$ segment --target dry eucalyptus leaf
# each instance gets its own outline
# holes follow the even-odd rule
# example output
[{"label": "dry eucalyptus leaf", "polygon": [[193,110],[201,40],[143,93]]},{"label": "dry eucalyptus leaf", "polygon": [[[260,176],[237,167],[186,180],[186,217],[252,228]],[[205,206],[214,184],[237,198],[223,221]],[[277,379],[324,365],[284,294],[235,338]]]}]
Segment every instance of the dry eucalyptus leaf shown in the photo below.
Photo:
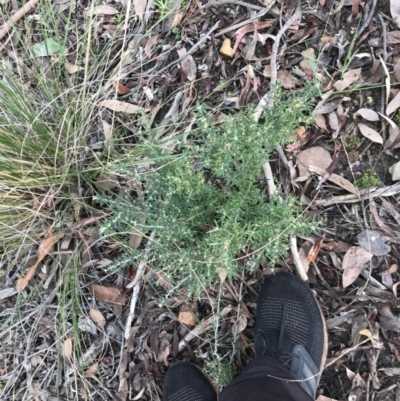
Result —
[{"label": "dry eucalyptus leaf", "polygon": [[393,72],[395,77],[398,82],[400,82],[400,58],[398,58],[393,67]]},{"label": "dry eucalyptus leaf", "polygon": [[391,248],[386,242],[387,238],[383,236],[383,235],[376,231],[366,229],[357,235],[357,239],[360,246],[377,256],[381,256],[385,255],[390,252]]},{"label": "dry eucalyptus leaf", "polygon": [[400,374],[400,367],[396,367],[392,368],[382,368],[378,370],[382,372],[384,373],[388,376],[399,376]]},{"label": "dry eucalyptus leaf", "polygon": [[323,99],[318,103],[313,112],[315,115],[322,114],[328,114],[332,112],[338,108],[339,104],[341,104],[343,100],[343,97],[339,97],[328,102]]},{"label": "dry eucalyptus leaf", "polygon": [[133,114],[137,112],[141,108],[138,106],[130,103],[119,101],[115,99],[106,99],[97,104],[100,105],[98,106],[104,107],[116,112],[123,112],[127,114]]},{"label": "dry eucalyptus leaf", "polygon": [[387,106],[386,111],[386,115],[388,115],[388,116],[396,111],[400,106],[400,92],[398,92],[395,96],[389,103]]},{"label": "dry eucalyptus leaf", "polygon": [[349,249],[346,253],[343,259],[342,265],[342,269],[344,270],[342,279],[343,284],[343,288],[345,288],[352,284],[358,277],[364,267],[366,263],[370,261],[373,255],[372,253],[361,247],[354,246]]},{"label": "dry eucalyptus leaf", "polygon": [[302,57],[303,55],[303,59],[299,64],[301,69],[304,70],[313,70],[315,62],[315,51],[311,46],[311,48],[304,50],[306,51],[301,52]]},{"label": "dry eucalyptus leaf", "polygon": [[182,11],[178,11],[174,17],[174,18],[171,23],[170,29],[171,29],[177,26],[181,23],[183,16],[184,15]]},{"label": "dry eucalyptus leaf", "polygon": [[380,309],[380,314],[379,321],[381,328],[385,330],[389,330],[393,331],[397,333],[400,333],[400,317],[398,316],[393,315],[393,314],[390,309],[390,307],[387,307],[389,308],[385,310],[385,314],[383,316]]},{"label": "dry eucalyptus leaf", "polygon": [[159,35],[157,34],[149,38],[145,45],[144,50],[145,54],[149,57],[151,56],[153,49],[154,46],[158,43],[159,39]]},{"label": "dry eucalyptus leaf", "polygon": [[233,57],[235,53],[235,52],[231,45],[231,41],[229,38],[225,38],[223,43],[220,49],[220,53],[224,55],[229,57]]},{"label": "dry eucalyptus leaf", "polygon": [[299,177],[305,177],[312,176],[308,169],[308,166],[311,165],[326,169],[329,167],[332,162],[332,158],[327,150],[320,146],[316,146],[304,150],[299,153],[297,157],[297,165],[299,169]]},{"label": "dry eucalyptus leaf", "polygon": [[188,326],[193,326],[195,325],[197,321],[196,318],[193,313],[186,308],[187,307],[182,306],[178,316],[178,321],[182,324]]},{"label": "dry eucalyptus leaf", "polygon": [[397,26],[400,26],[400,0],[390,0],[390,12],[393,19],[396,22]]},{"label": "dry eucalyptus leaf", "polygon": [[330,115],[328,116],[329,120],[329,124],[331,128],[333,131],[333,136],[332,134],[333,139],[337,138],[337,137],[339,134],[339,121],[337,115],[335,111],[332,112],[328,114]]},{"label": "dry eucalyptus leaf", "polygon": [[[332,174],[326,179],[345,189],[349,192],[358,195],[358,191],[354,185],[351,182],[337,174]],[[326,170],[316,166],[310,165],[308,170],[312,171],[321,176],[323,176],[326,174]]]},{"label": "dry eucalyptus leaf", "polygon": [[315,124],[321,129],[325,131],[327,131],[328,130],[326,124],[325,117],[321,114],[317,114],[315,117]]},{"label": "dry eucalyptus leaf", "polygon": [[360,123],[358,125],[359,131],[360,129],[361,134],[373,142],[381,144],[383,144],[383,139],[379,133],[373,129],[364,124]]},{"label": "dry eucalyptus leaf", "polygon": [[7,288],[0,290],[0,300],[2,300],[10,297],[16,294],[17,292],[17,290],[16,289],[11,287],[12,288]]},{"label": "dry eucalyptus leaf", "polygon": [[360,68],[348,71],[343,75],[343,79],[338,81],[334,84],[335,89],[339,91],[342,91],[348,87],[355,82],[358,81],[361,75],[361,70],[362,72],[361,66]]},{"label": "dry eucalyptus leaf", "polygon": [[295,87],[296,85],[296,79],[289,71],[285,70],[279,70],[277,73],[277,81],[282,84],[282,86],[286,89],[291,89]]},{"label": "dry eucalyptus leaf", "polygon": [[97,362],[93,364],[84,372],[84,376],[86,377],[89,377],[96,373],[98,369],[99,365]]},{"label": "dry eucalyptus leaf", "polygon": [[397,162],[389,168],[389,171],[392,175],[392,180],[395,181],[399,181],[400,179],[400,162]]},{"label": "dry eucalyptus leaf", "polygon": [[112,134],[112,125],[110,124],[105,120],[101,120],[102,122],[103,127],[103,131],[105,138],[105,142],[107,142],[110,138],[111,140]]},{"label": "dry eucalyptus leaf", "polygon": [[102,15],[114,15],[119,13],[119,11],[113,7],[108,5],[100,5],[95,7],[91,10],[89,9],[84,11],[83,14],[85,16],[91,15],[92,12],[94,16],[95,15],[99,16]]},{"label": "dry eucalyptus leaf", "polygon": [[395,45],[400,43],[400,31],[391,31],[387,33],[387,44],[390,45]]},{"label": "dry eucalyptus leaf", "polygon": [[196,77],[197,69],[196,63],[191,55],[187,55],[181,62],[181,65],[182,69],[186,76],[189,81],[194,81]]},{"label": "dry eucalyptus leaf", "polygon": [[125,300],[125,295],[121,294],[121,292],[118,288],[112,287],[107,287],[96,284],[93,284],[88,287],[89,290],[94,297],[105,303],[114,304],[118,304],[123,305]]},{"label": "dry eucalyptus leaf", "polygon": [[83,69],[82,67],[66,62],[65,66],[67,71],[69,74],[73,74]]},{"label": "dry eucalyptus leaf", "polygon": [[232,328],[233,335],[236,336],[242,332],[247,326],[247,324],[248,322],[246,317],[242,315],[239,315]]},{"label": "dry eucalyptus leaf", "polygon": [[106,320],[102,313],[97,309],[95,309],[91,308],[89,313],[91,318],[96,325],[100,328],[104,328],[106,324]]},{"label": "dry eucalyptus leaf", "polygon": [[382,284],[387,288],[390,290],[392,290],[394,285],[392,275],[388,273],[382,273],[381,277],[382,279]]},{"label": "dry eucalyptus leaf", "polygon": [[379,121],[379,114],[374,111],[370,109],[366,108],[361,108],[353,115],[356,116],[360,116],[366,120],[373,122],[374,121]]},{"label": "dry eucalyptus leaf", "polygon": [[70,361],[71,361],[72,356],[73,348],[72,338],[68,338],[64,341],[62,349],[62,355],[65,360]]},{"label": "dry eucalyptus leaf", "polygon": [[139,18],[142,23],[143,21],[144,14],[146,10],[147,0],[133,0],[133,3],[136,14]]}]

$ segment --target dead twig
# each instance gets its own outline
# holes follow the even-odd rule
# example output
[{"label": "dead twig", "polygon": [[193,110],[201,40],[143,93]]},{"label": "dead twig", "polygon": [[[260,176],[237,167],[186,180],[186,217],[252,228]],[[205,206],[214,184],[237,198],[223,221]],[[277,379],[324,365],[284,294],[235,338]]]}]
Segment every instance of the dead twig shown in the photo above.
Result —
[{"label": "dead twig", "polygon": [[[126,340],[128,340],[131,332],[131,327],[133,319],[135,315],[135,310],[138,297],[141,285],[142,278],[145,268],[146,264],[144,260],[141,260],[138,267],[135,278],[126,288],[133,288],[133,292],[131,300],[130,310],[126,321],[125,332],[124,336]],[[153,242],[155,235],[155,230],[149,235],[149,242]]]},{"label": "dead twig", "polygon": [[26,4],[15,13],[0,29],[0,39],[4,38],[9,32],[9,29],[17,22],[26,14],[30,11],[37,5],[38,1],[39,0],[29,0]]},{"label": "dead twig", "polygon": [[199,7],[199,9],[204,9],[212,7],[217,7],[221,5],[227,4],[231,5],[232,4],[239,5],[250,9],[259,10],[264,10],[265,7],[259,6],[245,2],[237,0],[220,0],[216,1],[212,1],[205,4]]},{"label": "dead twig", "polygon": [[163,72],[168,70],[175,65],[183,61],[188,56],[192,54],[197,51],[202,44],[206,42],[206,41],[209,37],[218,27],[220,22],[218,20],[218,22],[214,24],[212,28],[205,34],[199,40],[191,49],[189,49],[185,55],[180,57],[166,66],[161,69],[158,73],[159,74],[163,73]]},{"label": "dead twig", "polygon": [[[194,338],[199,336],[210,328],[213,324],[217,318],[214,314],[208,318],[195,327],[195,328],[185,335],[185,337],[179,342],[179,346],[178,347],[180,353],[185,347],[187,342],[188,343],[189,342]],[[229,305],[222,310],[219,317],[224,318],[232,311],[233,307]]]},{"label": "dead twig", "polygon": [[[364,31],[368,26],[374,14],[377,2],[377,0],[372,0],[372,5],[370,9],[368,11],[364,19],[364,21],[360,29],[356,32],[354,40],[355,39],[357,39]],[[368,1],[366,9],[369,6],[370,2],[369,3]]]},{"label": "dead twig", "polygon": [[290,239],[290,247],[293,259],[294,264],[297,272],[301,279],[306,282],[308,281],[308,277],[306,272],[305,271],[298,251],[297,246],[297,239],[295,236],[291,236]]},{"label": "dead twig", "polygon": [[225,34],[238,29],[249,24],[250,23],[258,19],[267,14],[274,5],[276,1],[273,1],[269,6],[263,9],[258,13],[254,16],[246,20],[239,23],[226,28],[219,32],[215,35],[215,38],[219,37]]}]

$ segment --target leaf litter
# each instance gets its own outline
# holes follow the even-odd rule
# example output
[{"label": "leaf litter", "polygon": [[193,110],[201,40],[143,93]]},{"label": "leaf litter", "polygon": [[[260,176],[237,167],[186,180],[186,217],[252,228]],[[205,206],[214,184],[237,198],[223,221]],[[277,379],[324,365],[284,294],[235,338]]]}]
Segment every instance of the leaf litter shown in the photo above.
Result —
[{"label": "leaf litter", "polygon": [[[335,5],[335,20],[329,14],[331,3],[323,1],[304,3],[300,25],[294,24],[279,43],[279,67],[275,72],[270,63],[272,48],[280,29],[276,15],[285,22],[291,11],[277,4],[274,12],[255,19],[246,7],[218,5],[200,11],[191,4],[177,7],[162,29],[152,25],[159,13],[143,1],[135,1],[128,19],[134,29],[151,29],[137,42],[130,43],[126,53],[115,51],[112,55],[122,68],[109,74],[108,88],[96,102],[100,120],[94,121],[87,139],[97,144],[117,140],[123,126],[136,134],[144,131],[138,122],[146,110],[151,122],[161,121],[171,109],[177,122],[187,104],[209,98],[212,106],[237,97],[241,105],[254,104],[268,91],[271,77],[276,73],[278,81],[287,92],[300,90],[306,81],[318,79],[322,97],[315,100],[315,121],[286,152],[298,177],[286,188],[307,202],[305,213],[322,217],[325,237],[297,238],[307,266],[309,282],[327,316],[336,321],[330,328],[329,358],[338,360],[322,374],[319,399],[362,399],[368,379],[372,381],[371,393],[376,401],[395,400],[395,390],[382,391],[391,387],[392,362],[398,331],[396,298],[399,276],[397,269],[387,268],[397,264],[400,255],[395,238],[385,237],[383,226],[398,232],[398,188],[393,194],[390,169],[396,162],[396,147],[400,146],[396,115],[400,105],[398,92],[388,93],[384,63],[392,79],[397,79],[400,59],[395,48],[400,42],[400,32],[396,23],[387,19],[390,10],[371,12],[371,3],[345,2]],[[126,399],[130,390],[133,399],[157,397],[156,391],[152,394],[148,382],[162,388],[162,378],[168,365],[179,360],[190,360],[196,354],[200,363],[209,363],[209,331],[214,326],[215,302],[221,289],[222,303],[221,343],[218,352],[227,356],[226,350],[240,352],[239,370],[252,358],[251,347],[256,297],[264,276],[270,273],[267,264],[240,277],[225,278],[215,287],[205,289],[204,298],[188,300],[183,292],[177,297],[167,296],[172,287],[165,278],[153,275],[150,262],[146,269],[130,338],[121,343],[132,291],[127,285],[135,280],[137,265],[119,274],[106,272],[107,267],[120,251],[117,241],[98,238],[88,246],[89,233],[77,227],[67,249],[58,249],[58,234],[42,240],[35,256],[24,260],[29,273],[20,275],[16,286],[4,285],[0,290],[0,301],[9,308],[16,304],[17,290],[24,295],[39,281],[48,285],[32,302],[38,307],[45,302],[56,303],[56,294],[64,285],[52,263],[63,266],[73,251],[91,255],[78,272],[84,279],[77,290],[88,306],[75,335],[84,339],[83,359],[79,359],[75,337],[60,338],[59,349],[50,346],[46,355],[30,341],[25,348],[31,353],[40,352],[45,365],[55,363],[59,351],[71,371],[85,365],[81,388],[93,388],[92,399],[103,399],[93,378],[100,374],[103,382],[109,379],[116,397]],[[112,43],[111,33],[122,36],[125,28],[117,28],[119,15],[129,11],[128,2],[105,5],[88,4],[87,12],[71,7],[76,20],[93,18],[99,24],[94,33],[99,44]],[[29,309],[22,309],[32,327],[55,334],[59,329],[53,315],[46,314],[37,320],[29,317]],[[43,37],[35,43],[41,58],[57,57],[65,51],[59,44],[42,48]],[[376,344],[373,326],[377,324],[386,332],[381,339],[387,346],[377,359],[369,354]],[[65,69],[72,79],[85,77],[72,52]],[[375,186],[389,196],[374,198],[377,204],[376,215],[362,205],[370,202]],[[135,231],[129,234],[133,250],[145,246],[146,239]],[[190,50],[220,18],[223,22],[194,52]],[[120,176],[118,189],[124,197],[130,181]],[[10,353],[5,360],[5,375],[15,372]],[[278,183],[287,182],[277,162],[273,165]],[[397,2],[391,0],[390,14],[395,22],[398,18]],[[277,269],[293,268],[293,261],[289,256]],[[379,177],[380,185],[369,185],[366,175]],[[243,315],[237,307],[239,298],[250,315]],[[351,336],[357,316],[366,317]],[[18,381],[17,376],[4,387],[5,394]],[[381,16],[386,28],[386,45],[382,40]],[[89,334],[87,318],[96,326],[95,334]],[[59,2],[58,13],[68,9],[65,2]],[[337,158],[335,141],[344,144]],[[369,311],[378,306],[378,316],[369,315]],[[367,245],[359,236],[368,231]],[[350,378],[345,374],[348,366],[354,371]],[[74,321],[69,313],[65,328]],[[370,241],[372,232],[381,241]],[[358,186],[364,176],[367,186]],[[160,295],[164,297],[165,305],[158,303]],[[351,204],[347,203],[348,195],[354,195]],[[45,387],[53,388],[50,377]],[[235,27],[238,21],[247,21],[241,26]],[[6,326],[3,336],[11,334]],[[117,319],[115,306],[121,309]],[[180,39],[184,44],[174,49]],[[347,354],[342,351],[357,347]],[[349,152],[356,156],[349,161]],[[321,207],[327,200],[333,203]],[[39,339],[35,331],[31,338]]]}]

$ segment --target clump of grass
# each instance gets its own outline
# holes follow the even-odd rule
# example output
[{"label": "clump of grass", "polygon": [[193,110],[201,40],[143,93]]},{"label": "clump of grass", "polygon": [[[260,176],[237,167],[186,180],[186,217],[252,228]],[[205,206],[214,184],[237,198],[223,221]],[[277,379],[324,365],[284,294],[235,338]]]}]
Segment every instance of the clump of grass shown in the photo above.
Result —
[{"label": "clump of grass", "polygon": [[[164,273],[179,287],[185,287],[190,292],[196,292],[218,280],[218,273],[222,268],[230,277],[240,269],[256,267],[261,259],[268,259],[272,266],[286,253],[288,236],[297,233],[309,233],[318,227],[316,223],[302,216],[300,203],[294,198],[280,194],[269,200],[264,192],[265,182],[258,180],[264,162],[279,144],[290,142],[294,139],[292,134],[299,121],[309,123],[311,89],[307,88],[301,96],[291,96],[285,100],[280,93],[275,109],[266,111],[263,123],[254,123],[252,107],[232,115],[224,115],[216,122],[204,106],[196,109],[196,129],[189,134],[176,139],[176,145],[172,154],[162,143],[150,143],[144,152],[154,161],[153,169],[145,172],[138,168],[131,170],[130,175],[134,187],[143,189],[134,200],[125,198],[112,199],[104,198],[100,199],[111,206],[114,216],[102,225],[102,232],[108,235],[119,236],[120,241],[126,243],[129,237],[124,234],[136,230],[146,235],[155,229],[157,238],[146,249],[154,269]],[[143,249],[129,253],[115,264],[115,268],[143,257]]]}]

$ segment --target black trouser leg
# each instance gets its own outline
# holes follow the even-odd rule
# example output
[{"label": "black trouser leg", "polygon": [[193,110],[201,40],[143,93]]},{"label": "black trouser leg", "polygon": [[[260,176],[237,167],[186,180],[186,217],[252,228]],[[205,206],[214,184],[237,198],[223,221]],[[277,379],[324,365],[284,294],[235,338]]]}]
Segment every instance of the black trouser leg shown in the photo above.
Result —
[{"label": "black trouser leg", "polygon": [[288,369],[280,362],[274,358],[267,356],[253,359],[246,367],[241,374],[234,379],[227,387],[223,389],[219,396],[219,401],[314,401],[297,382],[288,380],[294,380]]}]

